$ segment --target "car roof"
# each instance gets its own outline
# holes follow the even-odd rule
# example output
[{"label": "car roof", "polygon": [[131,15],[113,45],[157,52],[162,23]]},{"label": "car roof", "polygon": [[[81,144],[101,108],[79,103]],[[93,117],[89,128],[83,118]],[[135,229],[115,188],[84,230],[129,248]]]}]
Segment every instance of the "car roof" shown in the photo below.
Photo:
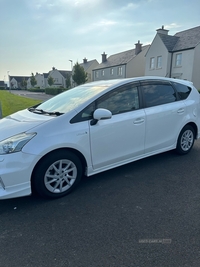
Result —
[{"label": "car roof", "polygon": [[117,79],[105,80],[95,81],[81,85],[82,86],[87,86],[85,87],[92,86],[97,86],[110,87],[114,85],[121,85],[126,84],[130,82],[139,81],[155,80],[164,81],[168,81],[175,82],[183,84],[190,86],[194,84],[190,81],[184,80],[179,79],[171,78],[156,76],[141,76],[143,77],[125,78],[121,79]]}]

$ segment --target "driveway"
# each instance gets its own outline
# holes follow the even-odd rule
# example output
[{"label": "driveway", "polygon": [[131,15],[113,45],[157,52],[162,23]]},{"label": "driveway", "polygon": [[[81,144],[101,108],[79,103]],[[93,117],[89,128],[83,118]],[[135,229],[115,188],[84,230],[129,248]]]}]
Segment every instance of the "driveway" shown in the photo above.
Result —
[{"label": "driveway", "polygon": [[151,157],[84,179],[74,192],[65,197],[55,200],[45,200],[35,196],[0,201],[0,214],[1,218],[0,229],[0,267],[34,267],[38,266],[43,267],[49,266],[60,267],[173,267],[195,267],[200,266],[200,181],[199,177],[200,169],[199,159],[200,151],[200,139],[195,144],[193,149],[187,156],[178,156],[172,151]]},{"label": "driveway", "polygon": [[53,97],[52,95],[48,95],[44,93],[40,92],[42,93],[38,92],[31,92],[24,90],[10,90],[11,93],[17,95],[24,97],[30,98],[38,100],[40,100],[44,101],[49,99]]}]

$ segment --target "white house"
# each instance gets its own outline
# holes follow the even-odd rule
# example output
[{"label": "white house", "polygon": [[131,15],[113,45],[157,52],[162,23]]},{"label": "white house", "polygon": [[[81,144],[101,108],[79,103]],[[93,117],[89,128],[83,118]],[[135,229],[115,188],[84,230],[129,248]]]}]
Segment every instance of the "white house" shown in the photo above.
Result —
[{"label": "white house", "polygon": [[128,78],[133,77],[144,76],[145,72],[145,55],[150,45],[141,46],[143,45],[138,41],[139,42],[135,44],[135,48],[130,50],[115,54],[114,54],[107,58],[107,56],[104,51],[102,55],[102,63],[97,66],[97,67],[93,69],[93,79],[94,81],[101,80],[116,79],[121,78]]},{"label": "white house", "polygon": [[71,71],[59,70],[57,70],[54,66],[50,72],[49,71],[48,78],[51,76],[53,78],[54,82],[53,87],[66,88],[66,79],[70,79],[70,77],[72,73]]},{"label": "white house", "polygon": [[146,54],[146,58],[145,75],[149,76],[153,75],[167,77],[177,78],[192,81],[197,88],[200,89],[200,26],[176,33],[174,36],[168,35],[168,30],[164,29],[164,25],[162,28],[158,29],[155,37],[151,45]]},{"label": "white house", "polygon": [[28,86],[24,86],[23,83],[24,79],[27,82],[30,77],[28,76],[9,76],[9,80],[10,88],[13,89],[26,89],[27,87]]},{"label": "white house", "polygon": [[83,61],[84,62],[79,65],[81,66],[85,69],[84,70],[87,74],[87,83],[92,81],[92,70],[99,65],[98,61],[96,59],[88,61],[85,57],[83,60]]}]

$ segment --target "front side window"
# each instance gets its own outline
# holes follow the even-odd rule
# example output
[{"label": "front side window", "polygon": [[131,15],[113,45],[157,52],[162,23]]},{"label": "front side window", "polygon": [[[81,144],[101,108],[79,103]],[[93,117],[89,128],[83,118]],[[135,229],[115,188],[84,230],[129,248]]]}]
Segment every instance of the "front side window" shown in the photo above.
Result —
[{"label": "front side window", "polygon": [[114,73],[114,71],[112,67],[110,70],[110,74],[113,75]]},{"label": "front side window", "polygon": [[178,53],[180,54],[176,54],[176,57],[175,66],[178,67],[182,65],[182,53]]},{"label": "front side window", "polygon": [[139,103],[138,90],[137,86],[133,85],[128,85],[121,88],[113,91],[98,100],[96,104],[96,108],[103,108],[107,109],[111,111],[113,115],[131,111],[138,109],[139,109]]},{"label": "front side window", "polygon": [[162,68],[162,56],[158,56],[157,59],[157,68]]},{"label": "front side window", "polygon": [[103,69],[102,71],[102,75],[103,77],[105,73]]},{"label": "front side window", "polygon": [[150,69],[155,69],[155,58],[153,57],[151,58],[150,59]]},{"label": "front side window", "polygon": [[98,71],[95,71],[95,78],[98,78]]},{"label": "front side window", "polygon": [[178,99],[176,99],[176,94],[173,88],[170,84],[161,84],[157,83],[153,84],[146,84],[142,86],[143,90],[144,98],[146,107],[150,107],[160,105],[169,103],[174,102]]}]

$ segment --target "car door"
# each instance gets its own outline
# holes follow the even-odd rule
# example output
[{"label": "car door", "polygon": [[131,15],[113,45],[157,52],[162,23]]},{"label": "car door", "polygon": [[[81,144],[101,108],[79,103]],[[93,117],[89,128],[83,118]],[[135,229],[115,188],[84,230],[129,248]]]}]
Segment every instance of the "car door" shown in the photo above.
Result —
[{"label": "car door", "polygon": [[176,93],[170,82],[155,81],[142,82],[142,89],[144,100],[146,119],[146,126],[145,149],[145,154],[168,150],[174,146],[177,140],[177,137],[184,123],[186,112],[184,101],[178,101]]},{"label": "car door", "polygon": [[111,168],[130,161],[135,158],[139,157],[144,154],[145,123],[145,115],[144,110],[140,108],[140,103],[138,89],[138,84],[128,84],[130,85],[123,86],[114,90],[97,100],[95,104],[96,108],[102,108],[110,110],[113,116],[109,119],[99,120],[96,125],[90,125],[91,152],[92,162],[94,170]]}]

